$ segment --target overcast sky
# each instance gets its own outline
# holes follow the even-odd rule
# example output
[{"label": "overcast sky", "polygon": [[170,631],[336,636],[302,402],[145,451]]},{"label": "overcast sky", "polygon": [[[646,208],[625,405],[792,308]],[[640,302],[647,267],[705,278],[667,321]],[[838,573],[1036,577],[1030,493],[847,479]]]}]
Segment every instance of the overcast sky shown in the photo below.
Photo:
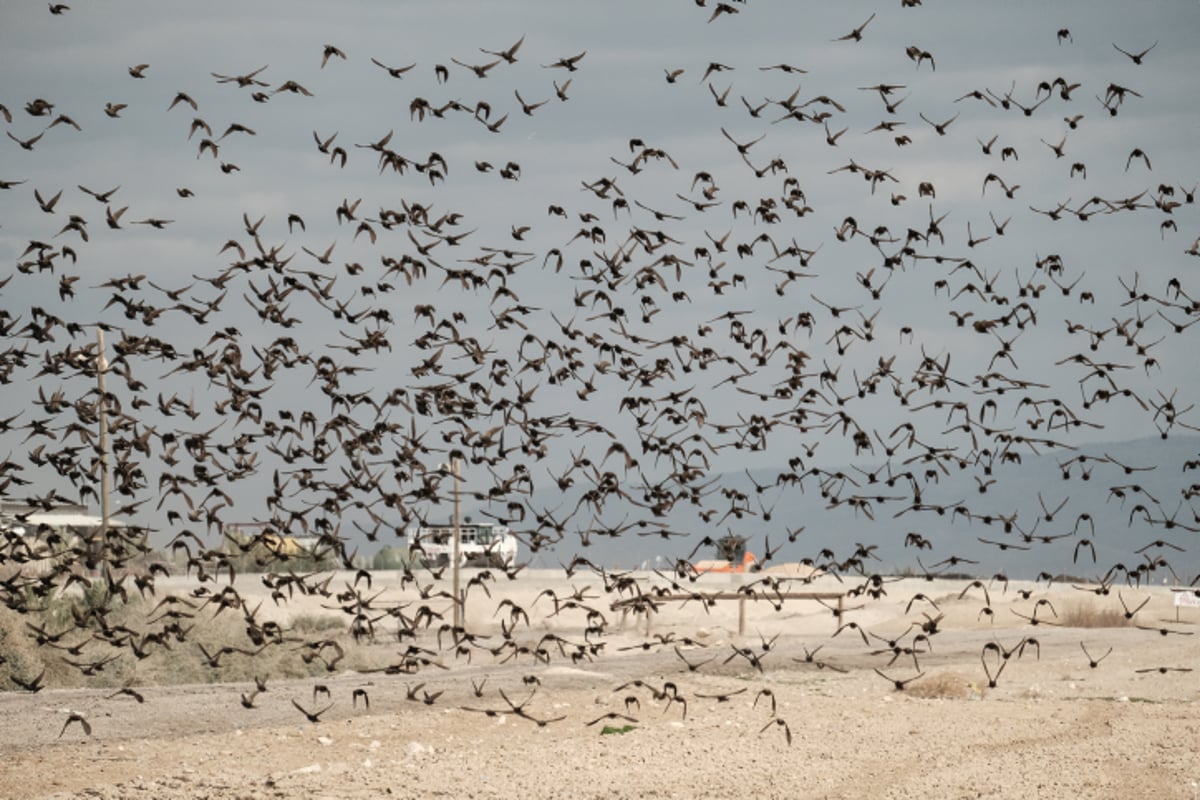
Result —
[{"label": "overcast sky", "polygon": [[[717,3],[671,2],[77,4],[55,16],[41,3],[6,3],[0,35],[0,100],[11,115],[0,151],[0,253],[12,277],[0,290],[7,350],[4,417],[21,412],[0,443],[33,486],[9,494],[74,489],[25,454],[44,440],[26,426],[49,415],[29,402],[38,389],[76,400],[93,386],[88,376],[37,377],[45,354],[91,345],[94,331],[39,341],[27,332],[35,306],[70,323],[109,326],[108,341],[153,335],[184,353],[225,347],[213,334],[231,327],[248,369],[278,336],[295,337],[301,351],[370,370],[342,378],[342,389],[383,397],[445,380],[412,372],[432,351],[412,344],[434,325],[413,310],[426,303],[490,353],[479,366],[451,345],[438,367],[458,384],[481,381],[498,401],[538,387],[530,415],[568,414],[604,425],[610,434],[555,430],[542,460],[516,451],[495,472],[506,477],[524,463],[540,489],[584,450],[599,464],[615,437],[641,462],[634,469],[606,461],[628,484],[661,480],[679,466],[642,450],[639,432],[692,440],[711,472],[752,468],[887,461],[882,438],[909,421],[921,442],[969,457],[1000,446],[996,431],[1080,445],[1185,431],[1157,409],[1169,397],[1181,413],[1196,400],[1200,376],[1195,321],[1197,205],[1188,201],[1200,181],[1197,2],[1073,2],[817,4],[752,0],[711,21]],[[213,411],[229,393],[201,373],[170,373],[176,364],[139,356],[128,362],[146,400],[177,394],[201,412],[197,421],[139,408],[139,422],[157,431],[219,429],[222,442],[254,428]],[[247,225],[262,219],[258,239],[290,262],[278,271],[238,272],[203,325],[176,308],[147,323],[125,303],[213,303],[223,291],[208,283],[239,257],[229,240],[255,255]],[[332,409],[307,367],[253,377],[267,416],[310,408],[325,421]],[[261,449],[257,471],[223,487],[236,502],[224,519],[261,519],[277,460]],[[299,325],[285,329],[258,317],[256,293],[290,278],[312,288],[336,276],[329,302],[297,290],[283,303]],[[653,420],[672,392],[704,402],[704,421],[635,423],[621,400],[642,395],[661,402],[641,409]],[[671,372],[643,382],[619,377],[620,354],[584,343],[587,335],[628,348],[639,366],[665,360]],[[425,444],[450,448],[460,424],[392,409],[388,420],[429,433]],[[565,382],[548,380],[566,362],[553,353],[542,371],[521,367],[549,341],[578,348],[582,364]],[[160,505],[154,459],[138,520],[163,529],[176,497]],[[456,214],[435,231],[404,224],[385,229],[381,211],[427,205],[430,222]],[[688,369],[673,335],[732,360]],[[406,255],[438,264],[410,283],[383,263]],[[473,268],[482,276],[504,261],[512,273],[470,290],[448,270]],[[991,372],[1038,385],[997,396],[976,378]],[[354,356],[341,347],[379,329],[391,349]],[[965,413],[915,406],[934,400],[958,404],[990,429],[950,430]],[[623,245],[629,260],[611,286],[590,280]],[[936,393],[918,385],[928,356],[953,380]],[[888,362],[904,406],[886,376],[862,398],[857,384]],[[628,242],[635,228],[669,236],[653,253]],[[408,160],[404,174],[381,168],[374,142]],[[802,389],[777,395],[792,373],[789,352],[804,364]],[[468,110],[417,117],[416,98],[438,109],[455,100]],[[129,412],[138,392],[115,376],[109,385]],[[486,66],[524,37],[513,64],[501,59],[479,79],[471,68]],[[753,414],[780,422],[763,437],[745,425]],[[147,276],[136,289],[102,285],[127,274]],[[391,316],[347,320],[337,303],[352,313],[381,308]],[[1069,359],[1078,353],[1111,366],[1102,374]],[[495,480],[476,464],[467,484],[484,488]],[[48,243],[52,268],[38,264],[31,242]],[[334,134],[344,167],[317,147]],[[735,342],[728,313],[757,338]],[[807,429],[786,424],[800,406],[810,412]],[[250,87],[217,80],[259,71]],[[855,451],[853,431],[867,433],[873,449]],[[506,425],[507,448],[521,446],[521,430]],[[517,323],[502,329],[493,318],[512,308]],[[500,414],[485,414],[474,427],[504,425]],[[1084,410],[1099,388],[1118,395]],[[85,219],[87,239],[69,225],[72,213]],[[411,71],[396,79],[371,60]],[[570,70],[551,65],[583,53]],[[559,322],[582,332],[569,343]],[[309,94],[279,90],[292,80]],[[864,87],[896,85],[889,96]],[[1194,410],[1177,423],[1200,425]],[[860,169],[879,171],[875,188]]]}]

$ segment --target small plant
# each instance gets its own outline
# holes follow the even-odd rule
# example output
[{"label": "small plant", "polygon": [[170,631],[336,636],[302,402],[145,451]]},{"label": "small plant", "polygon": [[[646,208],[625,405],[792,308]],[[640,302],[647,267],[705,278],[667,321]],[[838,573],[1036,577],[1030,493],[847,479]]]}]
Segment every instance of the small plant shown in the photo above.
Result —
[{"label": "small plant", "polygon": [[1156,705],[1162,703],[1162,701],[1140,696],[1093,696],[1082,699],[1095,700],[1107,702],[1130,703],[1139,703]]},{"label": "small plant", "polygon": [[629,724],[620,727],[610,726],[607,725],[602,728],[601,735],[622,735],[631,731],[636,730],[636,726]]},{"label": "small plant", "polygon": [[927,676],[919,681],[915,682],[908,688],[906,693],[910,696],[925,699],[982,699],[985,690],[974,680],[961,673],[955,672],[946,672]]},{"label": "small plant", "polygon": [[372,559],[372,570],[400,570],[412,565],[413,559],[407,548],[389,546],[381,549]]},{"label": "small plant", "polygon": [[1064,627],[1089,628],[1111,628],[1128,626],[1131,622],[1120,610],[1099,608],[1087,603],[1075,603],[1065,609],[1059,621]]},{"label": "small plant", "polygon": [[330,614],[301,614],[292,618],[291,625],[291,630],[303,634],[324,632],[344,628],[346,623],[337,616]]}]

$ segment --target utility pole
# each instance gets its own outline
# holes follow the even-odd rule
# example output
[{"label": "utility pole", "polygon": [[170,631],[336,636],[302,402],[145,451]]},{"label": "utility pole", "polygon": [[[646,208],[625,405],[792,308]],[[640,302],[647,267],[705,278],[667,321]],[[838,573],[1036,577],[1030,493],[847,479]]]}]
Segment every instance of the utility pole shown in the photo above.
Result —
[{"label": "utility pole", "polygon": [[101,511],[101,523],[99,535],[101,543],[107,540],[110,510],[109,504],[110,480],[107,409],[106,373],[108,366],[106,356],[102,329],[97,329],[98,354],[96,362],[99,397],[98,407],[99,425],[99,442],[101,466],[101,489],[100,493]]},{"label": "utility pole", "polygon": [[457,457],[451,457],[450,470],[453,480],[453,544],[452,589],[454,597],[454,627],[462,629],[464,622],[463,598],[460,592],[461,530],[461,493],[460,489],[461,477],[461,460]]}]

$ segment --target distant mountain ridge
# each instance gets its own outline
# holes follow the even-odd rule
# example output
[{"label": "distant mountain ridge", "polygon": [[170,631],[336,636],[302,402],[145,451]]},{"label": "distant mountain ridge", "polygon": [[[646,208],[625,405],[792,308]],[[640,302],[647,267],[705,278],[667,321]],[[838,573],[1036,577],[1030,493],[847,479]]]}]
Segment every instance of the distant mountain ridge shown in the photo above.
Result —
[{"label": "distant mountain ridge", "polygon": [[[1042,572],[1100,577],[1117,563],[1131,570],[1148,559],[1164,559],[1181,579],[1190,580],[1200,569],[1200,535],[1186,528],[1200,528],[1200,520],[1183,493],[1200,481],[1200,469],[1190,477],[1183,464],[1200,458],[1200,436],[1104,443],[1043,454],[1023,453],[1019,462],[994,463],[989,476],[982,466],[939,472],[922,491],[923,509],[914,509],[911,485],[903,478],[889,486],[887,466],[879,462],[824,469],[842,489],[824,497],[817,476],[805,477],[801,486],[775,484],[783,468],[714,474],[714,486],[744,493],[750,503],[740,518],[719,519],[730,505],[720,494],[708,497],[706,507],[718,511],[706,524],[692,503],[681,501],[664,517],[654,519],[646,509],[611,494],[593,528],[614,528],[643,520],[688,535],[663,538],[645,524],[614,538],[595,531],[581,536],[581,527],[590,518],[585,505],[566,527],[564,539],[533,554],[524,546],[520,557],[540,567],[569,562],[576,554],[605,567],[665,566],[696,551],[693,560],[714,557],[714,547],[699,544],[706,537],[718,538],[730,532],[748,538],[748,549],[762,557],[769,541],[775,563],[804,560],[824,561],[822,550],[845,560],[861,545],[872,548],[871,567],[880,571],[921,570],[953,557],[960,571],[1031,578]],[[565,491],[542,489],[533,493],[529,505],[565,517],[579,504],[587,488],[576,485]],[[538,526],[531,513],[526,519],[509,521],[515,531],[529,533]],[[843,501],[852,496],[866,501],[856,508]],[[914,465],[892,464],[892,476]],[[1170,578],[1169,570],[1161,565],[1153,574]],[[804,530],[789,541],[788,531]],[[928,541],[928,549],[913,544]]]}]

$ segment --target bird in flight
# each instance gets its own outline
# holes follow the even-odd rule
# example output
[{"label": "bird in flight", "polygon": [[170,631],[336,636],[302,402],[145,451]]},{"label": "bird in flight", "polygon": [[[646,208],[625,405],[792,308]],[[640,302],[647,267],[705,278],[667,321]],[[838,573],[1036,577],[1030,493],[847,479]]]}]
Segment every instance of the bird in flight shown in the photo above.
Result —
[{"label": "bird in flight", "polygon": [[1145,56],[1159,44],[1156,40],[1154,44],[1139,52],[1133,53],[1125,50],[1113,42],[1114,49],[1126,56],[1136,65],[1142,65]]},{"label": "bird in flight", "polygon": [[832,41],[850,41],[861,42],[863,37],[863,32],[873,19],[877,15],[873,12],[868,19],[860,25],[848,33]]}]

